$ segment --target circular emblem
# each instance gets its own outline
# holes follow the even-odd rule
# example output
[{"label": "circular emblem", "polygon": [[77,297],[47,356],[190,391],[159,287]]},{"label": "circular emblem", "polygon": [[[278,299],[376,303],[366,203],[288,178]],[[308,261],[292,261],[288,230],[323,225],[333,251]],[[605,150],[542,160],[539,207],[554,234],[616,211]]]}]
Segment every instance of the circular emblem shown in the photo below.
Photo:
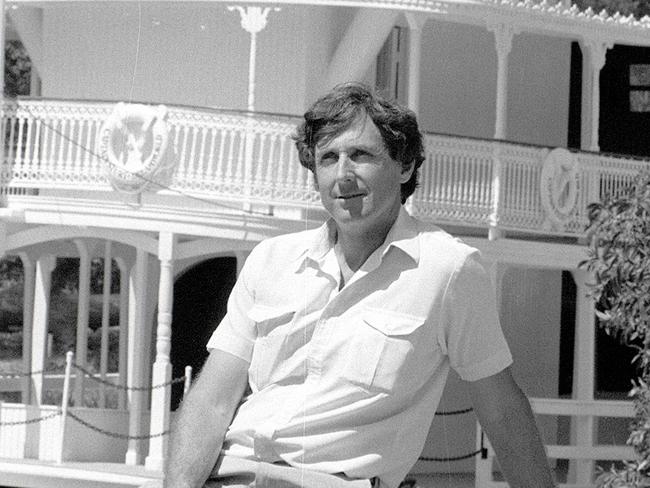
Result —
[{"label": "circular emblem", "polygon": [[542,204],[550,221],[559,227],[563,227],[572,216],[576,208],[578,197],[578,162],[571,152],[562,148],[557,148],[549,152],[543,163],[540,180],[540,189]]},{"label": "circular emblem", "polygon": [[98,144],[98,151],[105,167],[106,174],[112,186],[117,190],[128,193],[140,193],[148,186],[161,171],[167,167],[163,162],[168,143],[168,130],[165,118],[167,111],[166,107],[162,105],[155,107],[139,104],[127,104],[120,102],[115,107],[112,113],[101,128]]}]

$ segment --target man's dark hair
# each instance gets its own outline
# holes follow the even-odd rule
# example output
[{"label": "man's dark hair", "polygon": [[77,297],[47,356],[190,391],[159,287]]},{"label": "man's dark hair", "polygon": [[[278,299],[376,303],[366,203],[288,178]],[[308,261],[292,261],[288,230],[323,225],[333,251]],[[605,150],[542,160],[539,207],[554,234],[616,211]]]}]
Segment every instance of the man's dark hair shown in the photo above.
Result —
[{"label": "man's dark hair", "polygon": [[367,114],[378,129],[391,158],[400,163],[403,168],[415,167],[410,179],[401,185],[401,199],[403,204],[414,191],[417,185],[418,169],[425,158],[421,134],[418,128],[416,117],[412,111],[380,96],[367,86],[359,83],[346,83],[337,86],[327,94],[315,102],[304,115],[304,122],[298,126],[294,139],[298,150],[300,163],[310,171],[315,172],[315,146],[322,141],[328,141],[350,127],[359,115]]}]

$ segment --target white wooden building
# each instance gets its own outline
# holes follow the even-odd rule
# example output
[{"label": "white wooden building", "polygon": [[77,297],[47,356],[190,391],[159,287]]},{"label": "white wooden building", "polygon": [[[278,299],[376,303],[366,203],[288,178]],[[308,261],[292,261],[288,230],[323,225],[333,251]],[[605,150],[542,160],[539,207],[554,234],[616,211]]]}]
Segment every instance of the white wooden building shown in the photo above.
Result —
[{"label": "white wooden building", "polygon": [[[427,159],[421,169],[421,185],[407,204],[413,214],[437,223],[483,251],[495,281],[504,330],[515,356],[514,374],[533,402],[551,458],[569,460],[569,486],[590,486],[596,460],[627,459],[624,424],[610,419],[632,415],[629,401],[605,399],[609,392],[599,387],[597,365],[619,361],[598,357],[593,303],[586,295],[589,276],[577,266],[585,257],[586,205],[625,186],[649,162],[650,144],[642,131],[650,117],[650,20],[580,10],[566,2],[495,0],[305,0],[263,2],[156,0],[0,0],[0,38],[21,40],[33,62],[32,97],[4,101],[0,180],[2,252],[21,257],[25,275],[23,349],[24,378],[0,378],[1,391],[21,390],[21,403],[0,403],[0,485],[47,486],[50,464],[109,463],[125,487],[159,475],[166,458],[169,422],[178,399],[170,387],[147,389],[182,375],[188,361],[199,368],[205,341],[223,313],[223,302],[250,248],[266,237],[316,226],[325,218],[308,175],[300,166],[290,137],[300,115],[320,94],[341,81],[356,80],[376,85],[415,110],[425,134]],[[42,404],[46,389],[61,389],[61,378],[43,374],[47,341],[51,273],[58,257],[79,257],[80,275],[75,362],[83,367],[86,361],[91,258],[115,260],[120,270],[120,370],[108,380],[135,389],[121,394],[118,409],[80,407],[83,390],[94,382],[79,375],[73,387],[73,414],[98,428],[130,438],[110,437],[69,418],[63,428],[58,406]],[[422,457],[452,457],[474,451],[481,437],[472,414],[436,417]],[[476,487],[492,486],[492,452],[458,463],[418,462],[413,472],[475,471]],[[440,410],[463,410],[469,403],[456,377],[451,377]],[[86,475],[84,486],[101,486],[101,475]],[[10,423],[50,416],[43,421],[18,425]]]}]

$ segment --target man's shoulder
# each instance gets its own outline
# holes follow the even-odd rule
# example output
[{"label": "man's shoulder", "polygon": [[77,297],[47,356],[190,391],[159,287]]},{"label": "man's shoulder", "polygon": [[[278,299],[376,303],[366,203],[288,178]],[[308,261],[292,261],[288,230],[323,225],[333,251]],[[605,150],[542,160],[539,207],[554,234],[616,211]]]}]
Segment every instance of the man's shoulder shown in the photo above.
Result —
[{"label": "man's shoulder", "polygon": [[289,261],[300,258],[313,244],[319,232],[319,228],[307,230],[279,235],[267,238],[258,243],[251,253],[255,255],[260,259],[265,259],[284,260]]},{"label": "man's shoulder", "polygon": [[450,261],[454,263],[464,262],[470,255],[474,255],[478,253],[477,249],[469,245],[459,238],[452,235],[435,224],[414,218],[420,243],[420,251],[422,255],[427,256],[431,259]]}]

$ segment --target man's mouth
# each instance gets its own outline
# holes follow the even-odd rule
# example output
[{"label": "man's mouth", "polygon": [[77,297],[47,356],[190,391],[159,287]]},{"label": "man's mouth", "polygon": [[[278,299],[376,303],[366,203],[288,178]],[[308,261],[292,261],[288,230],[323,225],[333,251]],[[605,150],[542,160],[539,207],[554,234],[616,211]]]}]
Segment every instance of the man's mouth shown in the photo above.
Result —
[{"label": "man's mouth", "polygon": [[350,193],[352,194],[340,195],[335,198],[342,200],[349,200],[365,196],[365,193]]}]

